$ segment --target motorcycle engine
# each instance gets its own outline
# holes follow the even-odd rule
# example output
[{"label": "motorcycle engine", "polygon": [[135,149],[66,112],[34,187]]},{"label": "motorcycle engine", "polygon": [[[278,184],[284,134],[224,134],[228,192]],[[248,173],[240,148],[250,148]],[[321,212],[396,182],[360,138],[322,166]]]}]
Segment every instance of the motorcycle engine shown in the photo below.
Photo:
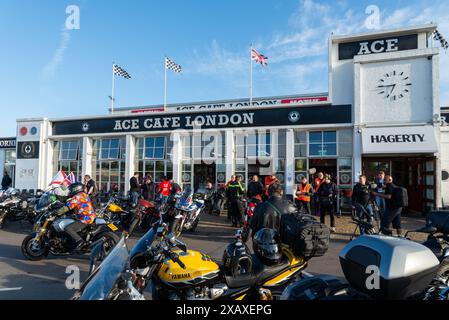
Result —
[{"label": "motorcycle engine", "polygon": [[211,287],[207,286],[197,287],[179,292],[172,291],[167,297],[171,300],[210,300],[214,300],[220,297],[227,291],[228,287],[224,284],[216,284]]}]

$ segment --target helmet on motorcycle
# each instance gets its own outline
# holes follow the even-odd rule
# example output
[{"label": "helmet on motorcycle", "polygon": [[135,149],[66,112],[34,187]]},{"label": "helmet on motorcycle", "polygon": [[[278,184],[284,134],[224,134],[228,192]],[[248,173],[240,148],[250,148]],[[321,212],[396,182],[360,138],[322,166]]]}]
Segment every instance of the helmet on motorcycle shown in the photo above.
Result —
[{"label": "helmet on motorcycle", "polygon": [[272,265],[277,263],[282,259],[281,243],[279,235],[275,229],[264,228],[256,232],[253,239],[253,248],[254,252],[265,264]]},{"label": "helmet on motorcycle", "polygon": [[252,271],[252,266],[253,264],[251,255],[248,247],[240,240],[231,243],[226,247],[222,258],[224,269],[226,274],[235,277],[239,275],[246,274],[250,274]]},{"label": "helmet on motorcycle", "polygon": [[69,191],[68,196],[70,198],[74,196],[79,193],[84,191],[84,185],[81,183],[72,183],[68,188]]}]

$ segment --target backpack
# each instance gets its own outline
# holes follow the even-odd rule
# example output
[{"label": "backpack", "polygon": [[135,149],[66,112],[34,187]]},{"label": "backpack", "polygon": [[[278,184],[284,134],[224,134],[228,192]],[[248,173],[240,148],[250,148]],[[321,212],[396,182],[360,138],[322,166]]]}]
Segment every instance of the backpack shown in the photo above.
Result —
[{"label": "backpack", "polygon": [[289,246],[295,254],[306,259],[307,260],[313,257],[323,256],[328,251],[330,236],[330,230],[326,225],[319,222],[311,215],[299,214],[300,215],[290,214],[284,214],[281,216],[280,227],[280,232],[281,242]]},{"label": "backpack", "polygon": [[395,186],[392,192],[392,198],[391,200],[394,207],[401,208],[408,207],[408,194],[407,190],[403,187]]}]

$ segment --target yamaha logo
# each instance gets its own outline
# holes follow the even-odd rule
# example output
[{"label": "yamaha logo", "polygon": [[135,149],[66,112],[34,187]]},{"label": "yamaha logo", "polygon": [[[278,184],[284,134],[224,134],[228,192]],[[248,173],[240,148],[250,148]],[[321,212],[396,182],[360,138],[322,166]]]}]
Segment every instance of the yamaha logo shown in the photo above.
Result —
[{"label": "yamaha logo", "polygon": [[290,122],[294,123],[299,121],[300,117],[300,115],[298,111],[293,111],[289,113],[288,117]]},{"label": "yamaha logo", "polygon": [[82,130],[83,132],[87,132],[89,129],[89,124],[86,122],[82,124]]}]

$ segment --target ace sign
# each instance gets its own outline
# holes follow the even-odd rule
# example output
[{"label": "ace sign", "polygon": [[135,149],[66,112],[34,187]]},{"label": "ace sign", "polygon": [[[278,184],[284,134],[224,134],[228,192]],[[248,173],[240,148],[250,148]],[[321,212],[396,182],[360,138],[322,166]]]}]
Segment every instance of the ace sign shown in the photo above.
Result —
[{"label": "ace sign", "polygon": [[385,38],[383,39],[378,39],[364,40],[355,42],[341,43],[339,45],[339,60],[353,59],[354,56],[359,55],[364,55],[399,51],[417,49],[418,47],[418,38],[416,34],[412,34],[414,35],[409,35]]}]

